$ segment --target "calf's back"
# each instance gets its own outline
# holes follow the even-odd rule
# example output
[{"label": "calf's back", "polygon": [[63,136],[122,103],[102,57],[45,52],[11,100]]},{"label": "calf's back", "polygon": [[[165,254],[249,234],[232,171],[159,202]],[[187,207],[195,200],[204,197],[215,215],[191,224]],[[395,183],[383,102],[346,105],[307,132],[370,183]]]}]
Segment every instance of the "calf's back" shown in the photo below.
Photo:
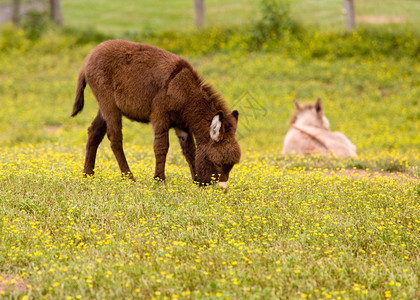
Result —
[{"label": "calf's back", "polygon": [[[100,108],[104,106],[114,106],[120,110],[124,115],[133,120],[144,122],[149,122],[153,107],[154,102],[163,101],[169,82],[172,78],[174,72],[178,72],[181,65],[191,68],[187,62],[181,58],[171,53],[153,46],[132,42],[116,40],[112,40],[103,43],[97,46],[87,57],[82,68],[87,82],[91,88],[98,102]],[[163,110],[164,106],[160,105]]]}]

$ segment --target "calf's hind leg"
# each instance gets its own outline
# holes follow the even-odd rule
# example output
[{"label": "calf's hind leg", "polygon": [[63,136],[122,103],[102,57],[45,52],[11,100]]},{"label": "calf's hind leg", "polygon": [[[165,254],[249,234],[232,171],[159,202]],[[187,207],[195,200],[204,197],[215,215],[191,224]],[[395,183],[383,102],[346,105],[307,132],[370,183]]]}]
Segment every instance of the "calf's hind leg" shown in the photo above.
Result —
[{"label": "calf's hind leg", "polygon": [[123,175],[134,181],[135,181],[134,177],[128,165],[123,148],[122,122],[122,115],[120,110],[115,106],[112,109],[105,111],[102,108],[102,113],[107,125],[106,131],[108,138],[110,141],[110,145],[116,159],[119,165],[119,167]]},{"label": "calf's hind leg", "polygon": [[99,145],[102,141],[106,132],[107,128],[107,124],[103,118],[100,110],[99,109],[97,115],[92,122],[90,127],[88,129],[88,138],[86,146],[86,154],[84,166],[84,174],[89,175],[94,175],[94,170],[97,151]]}]

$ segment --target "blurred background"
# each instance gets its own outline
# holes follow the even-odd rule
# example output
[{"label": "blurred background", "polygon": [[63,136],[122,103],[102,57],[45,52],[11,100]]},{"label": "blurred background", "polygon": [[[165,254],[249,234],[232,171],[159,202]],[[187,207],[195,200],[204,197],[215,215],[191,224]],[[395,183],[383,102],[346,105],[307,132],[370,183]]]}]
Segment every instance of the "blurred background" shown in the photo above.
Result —
[{"label": "blurred background", "polygon": [[397,24],[407,27],[417,28],[420,18],[419,14],[420,4],[418,0],[387,0],[383,1],[375,0],[358,1],[354,0],[302,0],[298,1],[278,0],[178,0],[169,1],[159,0],[154,1],[146,0],[123,0],[118,2],[102,0],[83,1],[79,0],[0,0],[0,19],[2,23],[9,21],[19,23],[26,15],[47,14],[58,24],[79,29],[91,29],[114,35],[145,31],[153,32],[172,31],[188,31],[194,28],[238,26],[248,25],[260,19],[269,9],[273,13],[280,13],[272,11],[281,8],[283,17],[289,17],[305,26],[314,26],[320,29],[330,31],[340,31],[346,28],[355,29],[357,25],[364,27],[381,24],[386,25]]}]

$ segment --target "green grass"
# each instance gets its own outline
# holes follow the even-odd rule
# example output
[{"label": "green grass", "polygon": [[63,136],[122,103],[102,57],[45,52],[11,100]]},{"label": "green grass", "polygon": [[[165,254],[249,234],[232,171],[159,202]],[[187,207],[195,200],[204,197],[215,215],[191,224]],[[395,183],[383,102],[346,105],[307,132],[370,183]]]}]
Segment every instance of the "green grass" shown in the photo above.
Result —
[{"label": "green grass", "polygon": [[[134,5],[127,1],[127,10],[112,9],[114,17],[100,13],[114,5],[108,1],[96,7],[98,15],[71,18],[82,30],[47,30],[40,39],[29,40],[24,31],[3,27],[0,49],[0,296],[6,299],[297,299],[414,299],[419,297],[420,257],[419,244],[420,150],[420,70],[417,31],[407,33],[405,27],[380,26],[348,35],[326,32],[321,29],[298,34],[285,33],[282,39],[252,45],[250,27],[243,26],[236,4],[206,1],[223,12],[215,13],[229,29],[208,29],[201,33],[188,29],[190,20],[180,18],[153,26],[154,35],[130,34],[133,38],[156,44],[176,52],[192,62],[198,71],[223,94],[231,107],[240,110],[238,137],[243,153],[242,162],[233,169],[227,193],[215,188],[201,189],[190,182],[188,168],[173,133],[167,163],[167,181],[165,185],[153,181],[154,156],[152,149],[153,138],[150,126],[124,120],[124,139],[127,157],[137,183],[122,179],[106,138],[99,150],[95,178],[86,179],[81,176],[87,129],[98,108],[88,88],[84,111],[75,118],[70,118],[78,70],[87,54],[103,36],[95,32],[88,33],[82,28],[96,24],[103,34],[121,34],[132,30]],[[358,148],[358,158],[345,160],[328,157],[286,157],[281,154],[281,145],[286,132],[295,97],[306,103],[321,97],[333,131],[343,131]],[[158,1],[153,11],[145,13],[149,20],[157,18],[165,2]],[[313,0],[293,7],[308,15],[309,7],[321,5]],[[73,6],[73,13],[81,11],[81,2],[63,1],[64,8]],[[183,33],[161,33],[176,26],[183,27]],[[192,1],[171,3],[177,8],[190,6]],[[126,14],[127,23],[111,22]]]},{"label": "green grass", "polygon": [[[126,32],[139,32],[143,31],[152,32],[171,31],[175,30],[186,31],[193,29],[194,25],[193,12],[194,12],[193,1],[185,1],[181,0],[171,1],[120,1],[116,2],[103,0],[91,1],[88,2],[79,0],[73,1],[63,1],[63,5],[64,17],[67,25],[71,27],[99,30],[107,33],[116,34],[120,34]],[[248,0],[233,1],[211,0],[205,2],[206,8],[206,20],[207,26],[212,26],[221,24],[226,25],[235,25],[244,24],[251,17],[256,5]]]},{"label": "green grass", "polygon": [[[63,0],[63,11],[66,25],[77,28],[94,29],[115,35],[119,35],[128,32],[156,32],[177,30],[182,31],[187,31],[194,28],[193,15],[193,1],[188,0],[166,1],[161,0],[153,1],[131,1],[123,0],[118,2],[102,0],[89,1],[77,0]],[[403,19],[403,24],[395,24],[389,25],[359,22],[360,27],[384,27],[391,31],[397,28],[407,28],[416,29],[420,23],[420,5],[419,1],[375,0],[365,0],[355,4],[357,16],[395,17]],[[343,1],[327,0],[322,1],[312,0],[291,1],[291,14],[295,20],[307,26],[313,26],[322,30],[335,31],[344,31]],[[206,27],[241,26],[248,25],[259,18],[259,2],[250,0],[235,1],[231,0],[206,0]]]},{"label": "green grass", "polygon": [[217,189],[201,189],[190,184],[187,169],[178,150],[169,157],[168,182],[165,186],[152,182],[153,157],[151,149],[128,145],[127,151],[138,180],[136,184],[121,180],[109,148],[101,149],[97,177],[92,180],[83,179],[78,172],[83,153],[76,146],[70,149],[55,145],[10,149],[0,157],[3,162],[8,161],[3,167],[0,179],[2,183],[1,258],[2,274],[15,275],[28,286],[20,292],[10,283],[7,295],[27,295],[31,298],[62,298],[105,299],[164,298],[252,298],[349,298],[382,299],[389,293],[392,298],[414,299],[418,289],[419,252],[418,209],[419,186],[414,179],[407,177],[383,177],[377,174],[370,177],[344,174],[340,169],[328,174],[321,170],[308,171],[303,168],[283,168],[273,156],[263,158],[260,153],[250,153],[234,171],[229,192],[225,193]]}]

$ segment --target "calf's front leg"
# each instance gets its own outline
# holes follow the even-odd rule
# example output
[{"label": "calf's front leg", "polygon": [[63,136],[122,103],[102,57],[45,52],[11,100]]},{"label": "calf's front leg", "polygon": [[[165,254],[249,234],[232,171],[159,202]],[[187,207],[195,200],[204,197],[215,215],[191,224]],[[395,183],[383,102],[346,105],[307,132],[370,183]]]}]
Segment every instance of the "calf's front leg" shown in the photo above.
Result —
[{"label": "calf's front leg", "polygon": [[154,139],[154,143],[155,163],[155,173],[154,178],[158,180],[164,181],[165,179],[165,169],[166,157],[168,152],[169,146],[169,137],[168,130],[156,130],[155,128]]},{"label": "calf's front leg", "polygon": [[175,131],[182,149],[183,154],[185,157],[189,166],[192,178],[193,182],[194,181],[196,176],[195,165],[195,158],[196,146],[194,142],[194,139],[192,135],[189,131],[190,130],[183,130],[175,127]]}]

